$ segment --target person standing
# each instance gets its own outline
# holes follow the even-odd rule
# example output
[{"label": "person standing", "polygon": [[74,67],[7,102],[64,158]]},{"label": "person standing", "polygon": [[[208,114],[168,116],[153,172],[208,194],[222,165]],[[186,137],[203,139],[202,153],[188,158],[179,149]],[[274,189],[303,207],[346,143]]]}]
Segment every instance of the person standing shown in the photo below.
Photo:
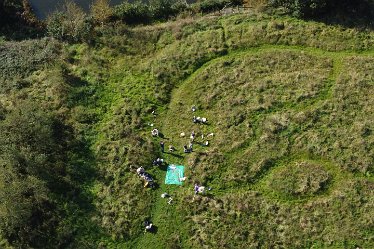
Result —
[{"label": "person standing", "polygon": [[192,152],[193,150],[193,144],[191,141],[189,144],[189,152]]},{"label": "person standing", "polygon": [[190,140],[193,142],[195,138],[195,133],[193,130],[190,136]]},{"label": "person standing", "polygon": [[195,195],[198,194],[199,190],[199,185],[196,183],[195,182],[194,189]]}]

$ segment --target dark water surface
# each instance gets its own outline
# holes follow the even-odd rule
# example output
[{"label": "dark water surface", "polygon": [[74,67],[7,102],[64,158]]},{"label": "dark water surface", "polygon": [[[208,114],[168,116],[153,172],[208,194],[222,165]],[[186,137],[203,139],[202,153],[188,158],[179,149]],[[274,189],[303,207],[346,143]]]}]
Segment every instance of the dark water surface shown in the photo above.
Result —
[{"label": "dark water surface", "polygon": [[[65,2],[65,0],[29,0],[32,6],[35,13],[39,18],[44,19],[51,13],[60,8]],[[72,0],[75,2],[85,10],[89,10],[90,6],[91,5],[92,5],[93,0]],[[111,4],[114,5],[119,4],[125,1],[126,0],[110,0]]]}]

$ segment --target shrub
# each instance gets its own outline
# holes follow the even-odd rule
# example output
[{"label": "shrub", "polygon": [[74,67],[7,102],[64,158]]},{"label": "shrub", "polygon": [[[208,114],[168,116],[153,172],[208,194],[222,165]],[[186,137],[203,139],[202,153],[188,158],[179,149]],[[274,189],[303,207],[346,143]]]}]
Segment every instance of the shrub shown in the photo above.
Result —
[{"label": "shrub", "polygon": [[17,12],[21,12],[23,9],[22,1],[20,0],[0,0],[0,24],[5,23],[11,23],[15,19],[17,15],[16,14]]},{"label": "shrub", "polygon": [[131,3],[126,2],[117,6],[115,6],[114,11],[114,17],[119,20],[123,21],[128,24],[130,24],[149,23],[151,19],[151,15],[149,10],[149,6],[139,1],[135,1],[137,2]]},{"label": "shrub", "polygon": [[0,180],[2,187],[0,190],[0,197],[2,200],[0,207],[0,228],[6,237],[15,244],[20,245],[20,248],[27,248],[27,245],[31,245],[35,246],[40,237],[45,237],[46,234],[40,235],[38,231],[42,225],[48,225],[48,214],[50,203],[48,199],[48,191],[45,187],[44,183],[36,178],[31,176],[23,177],[19,175],[11,169],[2,164],[0,175]]},{"label": "shrub", "polygon": [[198,11],[201,12],[205,13],[215,11],[221,10],[223,7],[229,3],[229,0],[206,0],[199,3],[198,4]]},{"label": "shrub", "polygon": [[109,4],[109,0],[95,0],[95,1],[91,7],[91,14],[94,20],[102,25],[112,17],[113,13],[113,11]]},{"label": "shrub", "polygon": [[[59,43],[55,40],[43,38],[44,39],[32,40],[27,40],[20,42],[5,42],[1,45],[0,52],[0,56],[2,59],[2,63],[0,63],[0,92],[4,92],[14,88],[17,88],[23,84],[19,84],[22,78],[28,76],[32,72],[53,61],[58,57],[59,51]],[[19,79],[18,82],[13,79]]]},{"label": "shrub", "polygon": [[326,11],[327,4],[327,0],[270,0],[270,4],[274,6],[280,6],[285,8],[290,11],[294,15],[300,17],[315,16],[321,14]]},{"label": "shrub", "polygon": [[91,18],[87,16],[81,8],[73,2],[66,2],[63,11],[59,11],[54,13],[48,18],[47,23],[47,30],[49,35],[55,38],[72,42],[87,41],[89,40],[92,34],[93,30],[93,23]]},{"label": "shrub", "polygon": [[1,200],[0,207],[0,230],[3,235],[18,248],[40,248],[46,245],[54,237],[50,235],[53,233],[56,223],[55,216],[55,206],[51,197],[51,189],[55,190],[61,186],[56,183],[60,181],[61,174],[59,174],[58,162],[59,145],[55,139],[54,120],[53,116],[40,107],[30,101],[21,104],[12,112],[6,115],[6,119],[0,122],[0,187],[0,196]]},{"label": "shrub", "polygon": [[65,28],[63,24],[66,18],[64,13],[60,12],[55,12],[57,13],[54,13],[48,18],[47,25],[48,34],[53,37],[57,39],[62,40],[65,36]]},{"label": "shrub", "polygon": [[187,5],[183,2],[182,1],[166,0],[151,0],[149,6],[151,14],[154,20],[165,20],[173,16],[175,16],[179,13],[186,9]]},{"label": "shrub", "polygon": [[352,1],[348,0],[284,0],[270,0],[270,5],[277,7],[284,7],[291,13],[295,16],[300,17],[318,17],[322,15],[327,13],[332,14],[336,14],[340,13],[350,17],[359,18],[366,18],[371,21],[374,14],[373,1],[363,0]]},{"label": "shrub", "polygon": [[197,3],[193,5],[193,8],[198,12],[207,13],[221,10],[222,9],[226,6],[235,6],[240,5],[242,4],[242,0],[204,0],[202,1]]}]

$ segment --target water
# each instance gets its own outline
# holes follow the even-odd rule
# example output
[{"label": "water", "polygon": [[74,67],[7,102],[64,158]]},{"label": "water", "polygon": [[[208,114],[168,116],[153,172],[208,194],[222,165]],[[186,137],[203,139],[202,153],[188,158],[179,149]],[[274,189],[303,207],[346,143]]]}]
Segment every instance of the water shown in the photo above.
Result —
[{"label": "water", "polygon": [[[51,13],[55,11],[60,8],[64,4],[65,0],[29,0],[37,17],[44,19]],[[91,4],[92,4],[93,0],[74,0],[74,2],[75,2],[85,10],[89,10]],[[125,0],[110,0],[111,4],[113,5],[122,3]]]}]

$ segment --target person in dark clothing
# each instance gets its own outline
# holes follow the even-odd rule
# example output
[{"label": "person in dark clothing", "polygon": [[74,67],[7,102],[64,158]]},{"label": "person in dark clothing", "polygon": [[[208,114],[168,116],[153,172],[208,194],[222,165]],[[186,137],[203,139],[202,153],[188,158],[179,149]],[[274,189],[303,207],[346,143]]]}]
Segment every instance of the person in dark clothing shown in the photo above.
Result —
[{"label": "person in dark clothing", "polygon": [[144,221],[145,231],[146,232],[152,232],[153,226],[154,225],[150,222],[152,221],[146,220]]},{"label": "person in dark clothing", "polygon": [[196,183],[195,182],[194,189],[195,195],[198,194],[199,190],[199,185]]},{"label": "person in dark clothing", "polygon": [[195,138],[195,133],[193,130],[190,137],[191,142],[192,141],[193,142]]},{"label": "person in dark clothing", "polygon": [[187,149],[187,145],[185,145],[183,146],[184,152],[185,153],[189,153],[190,152],[188,148]]}]

